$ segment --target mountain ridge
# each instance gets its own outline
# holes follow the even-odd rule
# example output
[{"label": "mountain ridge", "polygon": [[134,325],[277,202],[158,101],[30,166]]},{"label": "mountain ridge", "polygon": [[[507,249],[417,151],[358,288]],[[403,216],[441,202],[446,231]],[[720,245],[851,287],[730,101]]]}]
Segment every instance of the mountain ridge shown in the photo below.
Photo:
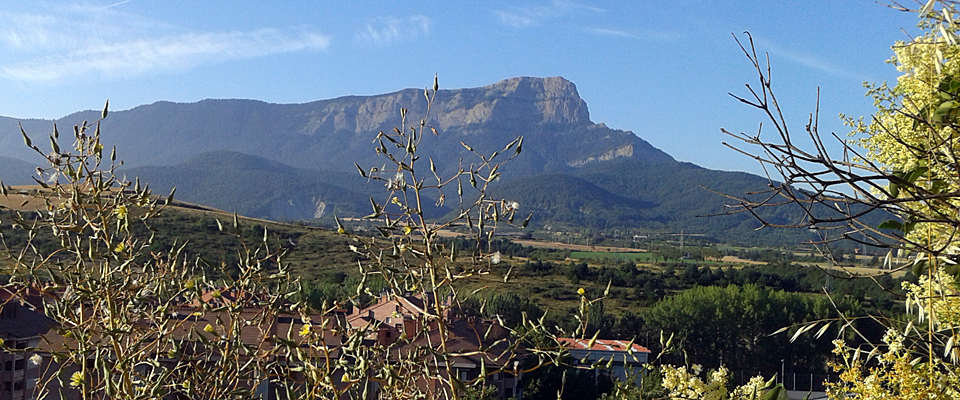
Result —
[{"label": "mountain ridge", "polygon": [[[239,99],[207,99],[192,103],[158,102],[112,113],[103,123],[103,141],[117,144],[118,152],[129,166],[176,165],[195,155],[208,151],[227,150],[256,155],[301,168],[348,171],[354,162],[371,163],[377,161],[367,144],[380,131],[388,132],[401,123],[400,107],[408,110],[404,128],[418,124],[427,111],[422,89],[405,89],[395,92],[372,96],[349,96],[296,104],[279,104]],[[490,153],[520,135],[527,135],[526,143],[533,153],[546,149],[539,172],[575,167],[610,158],[633,157],[672,162],[671,157],[628,131],[615,130],[589,120],[589,111],[573,83],[561,77],[543,78],[518,77],[475,88],[440,90],[426,123],[442,133],[441,143],[431,145],[426,156],[444,155],[436,158],[442,171],[456,171],[455,160],[469,155],[459,145],[460,141],[470,142],[478,151]],[[35,161],[37,156],[21,146],[16,119],[1,117],[0,122],[0,155]],[[81,111],[53,121],[35,120],[22,121],[29,135],[35,136],[49,132],[54,122],[62,127],[98,119],[98,111]],[[359,155],[360,159],[344,159],[343,154]],[[557,151],[556,146],[564,146],[575,150]],[[536,169],[536,165],[528,165],[521,169]]]},{"label": "mountain ridge", "polygon": [[[374,151],[377,132],[420,126],[420,118],[426,114],[425,126],[439,130],[439,135],[424,134],[418,152],[422,160],[433,159],[441,177],[455,176],[461,164],[477,160],[460,142],[469,143],[479,154],[491,154],[522,134],[524,138],[524,153],[500,169],[502,177],[492,191],[518,201],[535,214],[531,224],[537,228],[648,230],[700,229],[705,223],[695,216],[724,212],[724,199],[700,188],[704,186],[734,195],[767,188],[767,179],[753,175],[711,170],[678,161],[633,133],[591,121],[587,103],[580,97],[575,84],[563,78],[518,77],[475,88],[440,90],[428,116],[423,89],[407,89],[375,96],[349,96],[296,104],[277,104],[245,99],[207,99],[192,103],[157,102],[111,113],[102,125],[102,143],[116,144],[119,157],[127,162],[118,172],[151,184],[160,194],[177,185],[179,198],[254,217],[282,220],[317,220],[334,215],[359,216],[369,213],[369,197],[382,191],[382,185],[367,182],[356,175],[355,162],[363,168],[380,167],[386,161]],[[758,223],[748,215],[738,215],[701,229],[715,238],[755,239]],[[23,144],[15,120],[0,117],[0,156],[14,157],[30,152]],[[63,127],[100,118],[97,111],[81,111],[55,121],[24,120],[24,129],[35,138],[49,131],[54,122]],[[406,108],[407,120],[402,122],[400,108]],[[794,218],[786,212],[777,220]]]}]

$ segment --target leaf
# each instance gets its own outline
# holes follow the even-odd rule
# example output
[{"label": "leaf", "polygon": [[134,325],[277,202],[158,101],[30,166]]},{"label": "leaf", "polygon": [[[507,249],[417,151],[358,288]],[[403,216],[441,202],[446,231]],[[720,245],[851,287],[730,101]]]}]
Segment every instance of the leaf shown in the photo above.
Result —
[{"label": "leaf", "polygon": [[595,344],[597,340],[600,331],[601,330],[597,329],[593,336],[589,341],[587,345],[588,350],[589,349],[592,348]]},{"label": "leaf", "polygon": [[470,146],[466,144],[462,141],[461,142],[462,146],[466,148],[468,151],[472,152],[474,151],[471,146]]},{"label": "leaf", "polygon": [[355,162],[354,164],[362,177],[367,178],[368,176],[362,167],[361,167]]},{"label": "leaf", "polygon": [[777,374],[773,374],[775,375],[765,383],[763,387],[765,389],[774,387],[777,377]]},{"label": "leaf", "polygon": [[895,220],[888,220],[878,225],[877,229],[890,229],[899,231],[903,231],[903,223]]},{"label": "leaf", "polygon": [[373,213],[370,214],[363,217],[365,219],[370,219],[379,217],[382,213],[381,207],[379,205],[372,197],[369,198],[370,202],[373,209]]},{"label": "leaf", "polygon": [[916,276],[918,277],[922,276],[924,272],[926,269],[926,264],[927,264],[926,260],[920,260],[915,262],[911,269],[912,273]]},{"label": "leaf", "polygon": [[[919,166],[906,175],[904,179],[912,184],[914,183],[921,177],[929,171],[928,167]],[[956,105],[960,106],[960,103],[952,102]]]},{"label": "leaf", "polygon": [[932,11],[936,2],[936,0],[928,0],[928,2],[919,10],[919,14],[922,19],[924,17]]},{"label": "leaf", "polygon": [[33,147],[32,142],[25,132],[25,131],[22,127],[22,125],[18,122],[19,127],[20,125],[20,130],[25,142],[26,146],[29,147]]},{"label": "leaf", "polygon": [[908,222],[903,225],[903,230],[904,234],[908,234],[914,230],[917,224],[917,222]]},{"label": "leaf", "polygon": [[944,357],[948,357],[952,350],[954,345],[955,337],[954,335],[951,335],[946,344],[944,350]]},{"label": "leaf", "polygon": [[770,334],[769,336],[773,336],[781,333],[791,328],[790,326],[785,326]]},{"label": "leaf", "polygon": [[786,394],[782,385],[776,385],[763,396],[761,400],[776,400],[787,399]]},{"label": "leaf", "polygon": [[816,325],[817,324],[813,324],[805,326],[797,330],[791,338],[790,341],[792,343],[801,335],[812,327]]},{"label": "leaf", "polygon": [[165,200],[164,205],[168,205],[172,204],[176,190],[177,189],[175,186]]},{"label": "leaf", "polygon": [[894,182],[890,182],[888,189],[890,194],[891,199],[892,198],[898,198],[900,186],[899,183]]},{"label": "leaf", "polygon": [[462,393],[466,393],[467,389],[463,382],[460,381],[456,375],[454,375],[451,379],[454,386],[458,392]]},{"label": "leaf", "polygon": [[817,333],[816,332],[815,338],[818,339],[824,334],[831,325],[830,321],[829,323],[828,321],[824,326],[823,325]]},{"label": "leaf", "polygon": [[108,113],[109,100],[107,99],[104,107],[101,114],[101,119],[103,119],[107,117]]},{"label": "leaf", "polygon": [[532,214],[531,212],[525,219],[521,225],[521,228],[526,228],[532,216]]},{"label": "leaf", "polygon": [[7,189],[2,180],[0,180],[0,194],[2,194],[5,198],[8,194],[8,193]]}]

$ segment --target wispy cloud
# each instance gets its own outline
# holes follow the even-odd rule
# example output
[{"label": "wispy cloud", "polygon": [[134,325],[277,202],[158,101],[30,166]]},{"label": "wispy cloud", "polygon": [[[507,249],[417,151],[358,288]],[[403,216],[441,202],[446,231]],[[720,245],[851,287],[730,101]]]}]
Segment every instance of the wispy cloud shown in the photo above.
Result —
[{"label": "wispy cloud", "polygon": [[675,32],[663,31],[645,30],[634,32],[629,32],[617,29],[603,28],[585,28],[586,31],[597,35],[608,36],[631,39],[642,40],[668,41],[678,39],[681,35]]},{"label": "wispy cloud", "polygon": [[137,15],[116,10],[115,6],[125,3],[119,2],[109,6],[97,8],[85,5],[70,6],[30,13],[9,13],[0,11],[0,18],[8,22],[0,27],[0,51],[7,56],[0,59],[0,76],[11,80],[35,82],[54,81],[93,74],[111,77],[125,77],[187,70],[196,66],[228,60],[254,58],[272,54],[324,49],[330,45],[330,37],[314,31],[265,28],[249,31],[209,32],[189,32],[175,26],[143,18]]},{"label": "wispy cloud", "polygon": [[112,8],[120,5],[128,3],[133,0],[123,0],[100,8],[100,10]]},{"label": "wispy cloud", "polygon": [[185,70],[203,64],[228,60],[253,58],[271,54],[284,53],[308,49],[322,49],[329,46],[329,38],[315,33],[286,34],[274,29],[265,28],[254,32],[194,33],[89,46],[61,55],[50,55],[22,62],[0,66],[0,76],[21,81],[49,81],[95,73],[107,76],[126,76]]},{"label": "wispy cloud", "polygon": [[517,28],[521,28],[536,25],[540,20],[529,16],[521,15],[515,12],[497,11],[497,15],[501,23]]},{"label": "wispy cloud", "polygon": [[774,56],[779,56],[798,64],[816,70],[832,75],[840,77],[857,79],[863,81],[869,80],[865,76],[846,70],[835,64],[811,54],[798,52],[787,49],[777,44],[761,38],[753,37],[754,41],[758,48],[762,49]]},{"label": "wispy cloud", "polygon": [[355,39],[359,42],[372,43],[378,45],[383,45],[398,41],[428,35],[430,28],[430,19],[422,15],[416,15],[405,18],[387,17],[380,18],[366,24],[365,29],[356,34]]},{"label": "wispy cloud", "polygon": [[540,5],[521,7],[515,7],[508,10],[497,10],[495,13],[501,23],[505,25],[517,28],[523,28],[538,25],[545,21],[562,17],[573,13],[586,11],[594,13],[602,13],[608,11],[602,8],[561,0],[555,0],[547,5]]}]

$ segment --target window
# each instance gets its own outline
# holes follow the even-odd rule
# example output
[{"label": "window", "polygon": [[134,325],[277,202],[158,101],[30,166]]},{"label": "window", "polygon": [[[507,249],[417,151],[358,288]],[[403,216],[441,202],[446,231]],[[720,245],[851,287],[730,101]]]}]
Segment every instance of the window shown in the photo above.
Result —
[{"label": "window", "polygon": [[465,382],[469,380],[469,371],[465,370],[460,370],[459,374],[460,376],[460,380],[463,382]]},{"label": "window", "polygon": [[6,391],[8,392],[12,390],[12,382],[8,381],[4,382],[4,391]]},{"label": "window", "polygon": [[15,363],[14,369],[17,370],[21,370],[25,369],[26,364],[26,360],[22,359],[18,360],[16,360]]},{"label": "window", "polygon": [[13,361],[6,361],[6,362],[3,369],[7,371],[9,371],[13,370]]},{"label": "window", "polygon": [[493,381],[500,381],[501,379],[501,373],[498,372],[492,375],[494,376],[492,377]]},{"label": "window", "polygon": [[20,391],[24,389],[25,387],[25,381],[21,380],[14,383],[13,388],[14,391]]}]

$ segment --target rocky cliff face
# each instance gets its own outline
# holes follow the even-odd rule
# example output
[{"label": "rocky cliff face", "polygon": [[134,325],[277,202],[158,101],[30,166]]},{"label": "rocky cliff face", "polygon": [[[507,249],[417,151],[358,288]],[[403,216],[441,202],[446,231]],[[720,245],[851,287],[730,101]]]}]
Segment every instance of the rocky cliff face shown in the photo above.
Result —
[{"label": "rocky cliff face", "polygon": [[[442,90],[438,93],[428,123],[438,129],[444,130],[488,124],[533,126],[543,124],[564,124],[581,125],[590,123],[587,105],[579,96],[575,84],[561,77],[539,78],[519,77],[501,81],[491,85],[477,88]],[[321,134],[332,131],[351,131],[359,134],[378,130],[398,123],[398,113],[401,108],[408,108],[410,116],[419,119],[425,112],[422,90],[408,89],[395,93],[366,97],[349,97],[310,103],[311,109],[306,112],[308,119],[301,133],[310,134]]]},{"label": "rocky cliff face", "polygon": [[[406,89],[395,93],[373,96],[352,96],[300,104],[272,104],[249,100],[206,100],[189,104],[160,102],[110,114],[103,127],[105,143],[116,143],[119,156],[129,165],[176,165],[204,152],[226,150],[255,155],[301,168],[352,171],[354,161],[364,165],[382,164],[369,144],[378,131],[388,132],[401,124],[400,108],[408,109],[407,126],[417,125],[427,111],[422,89]],[[673,161],[670,156],[654,148],[631,132],[611,129],[591,122],[586,103],[579,97],[575,84],[561,77],[540,78],[519,77],[476,88],[440,90],[426,123],[442,133],[439,137],[430,137],[425,156],[436,156],[440,169],[453,170],[457,160],[471,158],[458,142],[465,141],[483,153],[491,153],[520,135],[524,135],[527,154],[514,164],[512,173],[526,174],[565,170],[619,158],[631,158],[654,162]],[[15,120],[0,118],[0,143],[16,144],[22,141]],[[57,121],[61,129],[88,120],[97,120],[98,112],[80,112]],[[38,138],[49,131],[53,121],[34,121],[25,122],[26,130]],[[30,154],[18,145],[0,147],[0,154],[25,159]]]}]

